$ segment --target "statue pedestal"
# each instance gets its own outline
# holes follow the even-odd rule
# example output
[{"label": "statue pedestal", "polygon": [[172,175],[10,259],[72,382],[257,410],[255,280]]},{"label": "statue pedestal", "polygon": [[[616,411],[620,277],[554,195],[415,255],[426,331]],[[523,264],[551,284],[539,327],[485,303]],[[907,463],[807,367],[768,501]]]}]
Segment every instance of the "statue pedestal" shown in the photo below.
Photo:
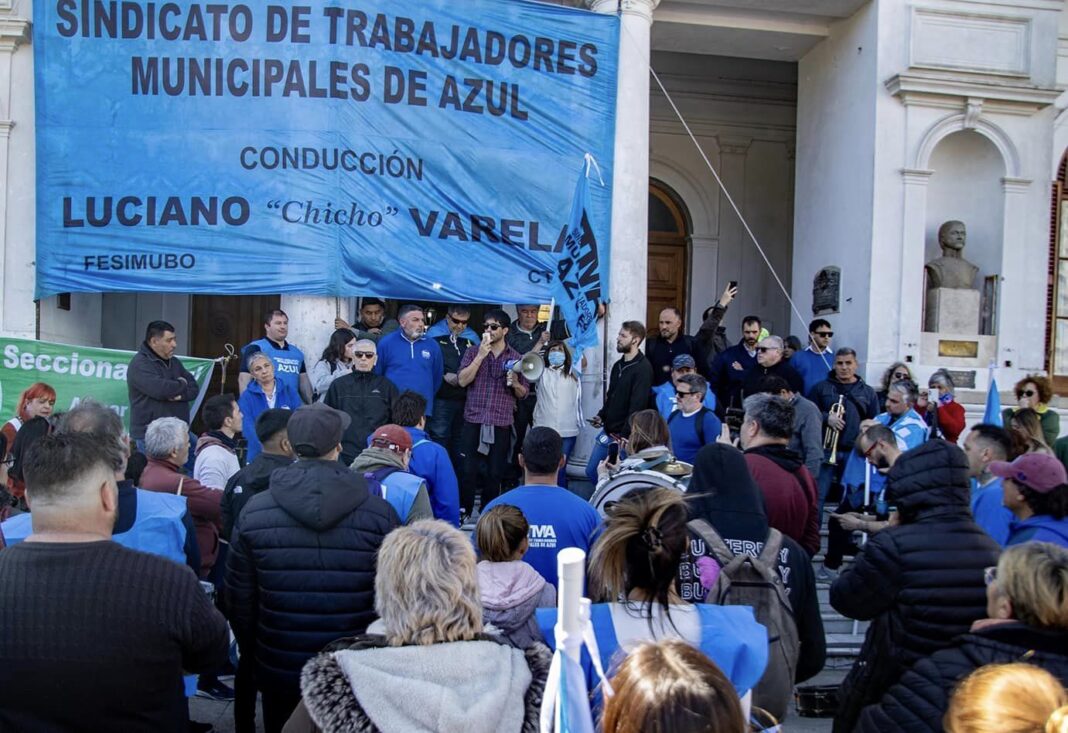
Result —
[{"label": "statue pedestal", "polygon": [[936,288],[927,291],[924,331],[929,333],[950,334],[973,334],[978,335],[980,326],[980,294],[978,290],[964,289]]}]

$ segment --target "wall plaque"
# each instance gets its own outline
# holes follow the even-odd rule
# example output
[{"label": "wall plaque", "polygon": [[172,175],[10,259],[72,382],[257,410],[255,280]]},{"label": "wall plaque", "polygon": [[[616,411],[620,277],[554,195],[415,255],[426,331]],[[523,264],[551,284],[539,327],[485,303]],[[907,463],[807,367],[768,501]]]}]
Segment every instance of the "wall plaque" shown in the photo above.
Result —
[{"label": "wall plaque", "polygon": [[943,357],[964,358],[977,358],[979,345],[977,341],[961,340],[946,340],[940,339],[938,342],[938,354]]},{"label": "wall plaque", "polygon": [[952,379],[956,388],[974,389],[976,384],[976,370],[950,370],[946,370]]},{"label": "wall plaque", "polygon": [[840,312],[840,288],[841,272],[839,267],[830,266],[822,269],[817,273],[813,281],[813,292],[812,309],[813,315],[818,316],[829,314],[836,314]]}]

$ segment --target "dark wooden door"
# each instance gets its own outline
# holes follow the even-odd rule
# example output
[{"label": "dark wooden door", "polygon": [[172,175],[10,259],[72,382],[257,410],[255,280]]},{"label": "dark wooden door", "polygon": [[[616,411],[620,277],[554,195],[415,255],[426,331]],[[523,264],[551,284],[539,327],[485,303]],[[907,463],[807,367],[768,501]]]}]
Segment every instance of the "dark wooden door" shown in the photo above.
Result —
[{"label": "dark wooden door", "polygon": [[[263,336],[262,320],[265,313],[280,306],[280,296],[216,296],[198,295],[193,297],[191,323],[190,355],[207,358],[217,358],[228,354],[227,344],[231,345],[236,355],[244,345]],[[225,391],[236,395],[238,391],[238,379],[239,361],[235,358],[226,365]],[[213,376],[213,381],[208,394],[220,394],[220,368],[217,364]]]},{"label": "dark wooden door", "polygon": [[687,307],[688,256],[688,235],[686,219],[681,206],[662,184],[652,180],[649,189],[649,231],[647,285],[647,329],[650,335],[657,335],[659,314],[664,307],[675,307],[685,315]]}]

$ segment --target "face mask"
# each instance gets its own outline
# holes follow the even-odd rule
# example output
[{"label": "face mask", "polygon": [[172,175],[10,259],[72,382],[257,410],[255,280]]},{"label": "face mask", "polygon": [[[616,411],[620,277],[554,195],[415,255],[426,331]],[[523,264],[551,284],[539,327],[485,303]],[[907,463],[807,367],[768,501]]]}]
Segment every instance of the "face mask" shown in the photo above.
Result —
[{"label": "face mask", "polygon": [[554,367],[560,367],[564,365],[566,357],[564,353],[557,351],[553,351],[548,354],[548,360],[550,365]]}]

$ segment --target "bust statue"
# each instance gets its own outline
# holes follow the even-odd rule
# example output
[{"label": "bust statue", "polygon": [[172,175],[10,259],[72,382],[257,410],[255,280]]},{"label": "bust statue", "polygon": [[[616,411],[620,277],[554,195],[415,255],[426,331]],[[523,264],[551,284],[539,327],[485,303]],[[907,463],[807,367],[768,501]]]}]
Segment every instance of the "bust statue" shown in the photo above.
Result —
[{"label": "bust statue", "polygon": [[962,253],[966,240],[966,227],[962,221],[946,221],[939,229],[939,244],[942,250],[942,256],[929,262],[925,266],[928,278],[927,290],[942,288],[952,289],[975,290],[974,283],[979,268],[962,257]]}]

